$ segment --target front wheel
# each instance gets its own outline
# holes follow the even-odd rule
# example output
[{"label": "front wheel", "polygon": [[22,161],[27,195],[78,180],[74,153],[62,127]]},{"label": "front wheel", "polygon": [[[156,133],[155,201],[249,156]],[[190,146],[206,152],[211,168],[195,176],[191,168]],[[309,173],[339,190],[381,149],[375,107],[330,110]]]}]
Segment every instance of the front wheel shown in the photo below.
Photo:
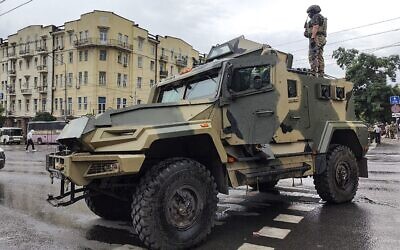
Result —
[{"label": "front wheel", "polygon": [[132,213],[133,225],[141,240],[151,249],[184,249],[192,247],[206,238],[214,224],[215,215],[218,203],[216,184],[210,173],[203,165],[196,161],[184,158],[166,160],[155,166],[143,177],[139,185],[133,198],[132,209]]},{"label": "front wheel", "polygon": [[[110,220],[122,220],[126,221],[130,220],[131,208],[131,202],[130,198],[126,201],[118,199],[109,195],[107,195],[97,190],[98,185],[90,185],[86,187],[85,193],[85,201],[89,209],[95,214],[105,219]],[[107,192],[112,192],[111,190],[107,190]]]},{"label": "front wheel", "polygon": [[358,186],[358,168],[356,159],[352,151],[347,146],[339,145],[331,148],[327,156],[327,169],[321,174],[314,176],[314,185],[320,197],[325,201],[332,203],[342,203],[351,201],[355,196]]}]

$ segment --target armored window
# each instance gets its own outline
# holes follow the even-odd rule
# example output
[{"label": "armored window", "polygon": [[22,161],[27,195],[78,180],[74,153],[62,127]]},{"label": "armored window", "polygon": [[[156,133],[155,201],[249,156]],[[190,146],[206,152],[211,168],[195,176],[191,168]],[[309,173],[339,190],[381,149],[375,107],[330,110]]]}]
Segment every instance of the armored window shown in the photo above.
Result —
[{"label": "armored window", "polygon": [[263,66],[251,67],[238,69],[234,71],[232,81],[229,88],[234,92],[238,92],[250,90],[257,90],[270,85],[270,65],[265,65]]},{"label": "armored window", "polygon": [[322,84],[320,86],[320,98],[326,99],[330,99],[331,95],[331,90],[330,85],[326,85]]},{"label": "armored window", "polygon": [[105,50],[100,50],[100,58],[98,58],[102,61],[106,61],[107,59],[107,51]]},{"label": "armored window", "polygon": [[294,80],[287,80],[288,97],[289,98],[293,98],[298,96],[297,89],[297,82]]},{"label": "armored window", "polygon": [[336,87],[336,98],[337,100],[341,100],[345,99],[345,91],[344,87]]}]

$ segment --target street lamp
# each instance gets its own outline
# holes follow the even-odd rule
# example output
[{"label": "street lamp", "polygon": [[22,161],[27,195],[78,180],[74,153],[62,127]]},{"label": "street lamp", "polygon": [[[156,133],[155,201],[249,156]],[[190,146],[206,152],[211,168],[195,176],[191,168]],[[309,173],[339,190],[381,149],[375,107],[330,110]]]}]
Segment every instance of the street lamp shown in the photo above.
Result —
[{"label": "street lamp", "polygon": [[[67,104],[67,66],[65,62],[58,59],[53,56],[49,56],[55,61],[57,61],[64,65],[64,106],[64,119],[66,122],[67,118],[67,113],[68,109]],[[54,52],[60,49],[60,46],[52,50],[52,54],[54,55]],[[54,71],[54,68],[53,69]]]}]

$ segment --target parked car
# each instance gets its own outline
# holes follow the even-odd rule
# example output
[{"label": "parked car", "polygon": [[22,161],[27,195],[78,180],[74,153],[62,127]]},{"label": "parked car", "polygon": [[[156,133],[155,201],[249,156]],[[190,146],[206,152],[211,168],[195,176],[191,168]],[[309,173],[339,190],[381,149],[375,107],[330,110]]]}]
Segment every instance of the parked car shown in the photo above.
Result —
[{"label": "parked car", "polygon": [[4,151],[1,147],[0,149],[0,169],[4,168],[5,164],[5,159],[6,159]]}]

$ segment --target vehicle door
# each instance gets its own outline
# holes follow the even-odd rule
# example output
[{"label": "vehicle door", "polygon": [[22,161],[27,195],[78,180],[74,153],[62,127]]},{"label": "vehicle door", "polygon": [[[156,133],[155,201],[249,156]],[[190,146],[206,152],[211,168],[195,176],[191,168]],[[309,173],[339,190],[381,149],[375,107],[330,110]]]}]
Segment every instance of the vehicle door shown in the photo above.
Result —
[{"label": "vehicle door", "polygon": [[248,55],[243,58],[238,58],[231,61],[226,65],[222,90],[221,104],[223,105],[224,115],[224,133],[230,133],[234,134],[241,140],[243,144],[265,144],[270,143],[275,132],[278,126],[276,107],[278,96],[272,80],[274,66],[276,63],[276,59],[273,55],[263,56],[254,52],[254,55]]}]

